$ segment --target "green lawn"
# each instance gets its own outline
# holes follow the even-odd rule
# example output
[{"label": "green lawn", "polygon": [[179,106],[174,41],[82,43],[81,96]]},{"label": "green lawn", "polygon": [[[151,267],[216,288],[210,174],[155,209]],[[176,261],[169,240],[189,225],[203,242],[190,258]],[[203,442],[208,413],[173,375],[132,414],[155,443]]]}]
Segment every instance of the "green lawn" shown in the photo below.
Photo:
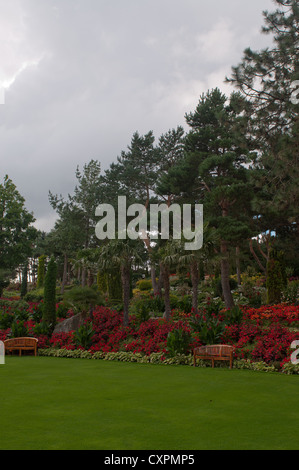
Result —
[{"label": "green lawn", "polygon": [[299,449],[298,429],[299,417],[298,393],[299,389],[299,377],[242,370],[201,368],[111,362],[87,360],[38,357],[16,357],[6,357],[6,365],[0,365],[0,450],[54,449],[153,450],[255,449]]}]

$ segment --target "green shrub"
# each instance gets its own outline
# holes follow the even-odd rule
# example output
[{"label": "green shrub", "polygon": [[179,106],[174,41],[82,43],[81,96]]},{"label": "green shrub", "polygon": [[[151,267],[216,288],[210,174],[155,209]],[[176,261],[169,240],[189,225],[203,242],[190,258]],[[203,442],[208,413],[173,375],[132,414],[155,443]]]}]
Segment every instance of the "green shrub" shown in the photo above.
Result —
[{"label": "green shrub", "polygon": [[282,300],[287,303],[291,305],[293,304],[298,306],[299,302],[299,281],[297,280],[298,281],[293,281],[289,282],[287,286],[284,289],[282,293]]},{"label": "green shrub", "polygon": [[[219,278],[215,278],[212,284],[214,291],[214,297],[222,297],[223,295],[222,287],[221,278],[217,277]],[[238,287],[238,283],[235,279],[231,278],[229,280],[230,289],[233,290],[237,289]]]},{"label": "green shrub", "polygon": [[6,274],[2,269],[0,272],[0,296],[1,298],[3,294],[3,290],[9,286],[9,280],[6,279]]},{"label": "green shrub", "polygon": [[105,294],[108,292],[108,285],[107,274],[105,273],[98,272],[97,275],[97,286],[99,291]]},{"label": "green shrub", "polygon": [[58,318],[66,318],[68,312],[70,308],[68,304],[63,302],[61,302],[57,305],[56,314]]},{"label": "green shrub", "polygon": [[26,309],[20,308],[18,309],[14,309],[14,316],[15,320],[20,321],[28,321],[29,319],[29,313]]},{"label": "green shrub", "polygon": [[121,302],[123,297],[122,292],[122,285],[120,269],[115,271],[107,273],[108,294],[110,300],[113,300],[117,302]]},{"label": "green shrub", "polygon": [[215,317],[209,317],[205,319],[199,316],[196,316],[191,319],[189,323],[194,332],[196,332],[201,343],[205,345],[213,344],[217,344],[220,342],[225,329],[226,324],[225,322],[221,322]]},{"label": "green shrub", "polygon": [[293,364],[292,362],[288,362],[284,364],[282,368],[282,372],[287,375],[298,374],[299,374],[299,364]]},{"label": "green shrub", "polygon": [[52,326],[42,321],[41,323],[38,323],[34,326],[33,331],[35,336],[44,336],[51,337],[52,331]]},{"label": "green shrub", "polygon": [[7,312],[7,313],[0,314],[0,329],[2,330],[6,330],[10,328],[14,320],[14,315],[10,313]]},{"label": "green shrub", "polygon": [[153,296],[153,295],[146,294],[144,292],[136,296],[131,300],[130,307],[131,313],[138,315],[138,313],[141,309],[145,312],[152,313],[161,313],[165,311],[165,306],[163,298],[157,295]]},{"label": "green shrub", "polygon": [[28,302],[40,302],[44,297],[44,289],[42,288],[38,289],[37,289],[29,291],[24,297],[24,300]]},{"label": "green shrub", "polygon": [[172,331],[168,333],[167,339],[167,343],[166,347],[167,351],[170,356],[174,356],[178,354],[185,354],[189,349],[190,345],[191,337],[190,333],[180,328],[179,329],[175,329]]},{"label": "green shrub", "polygon": [[100,305],[104,305],[104,300],[102,294],[91,287],[85,287],[77,286],[65,292],[64,297],[64,304],[70,308],[74,308],[76,310],[87,314],[91,306]]},{"label": "green shrub", "polygon": [[36,324],[41,322],[43,315],[43,304],[42,302],[37,304],[30,315],[30,317],[34,322]]},{"label": "green shrub", "polygon": [[21,337],[27,337],[28,335],[28,330],[26,326],[24,325],[24,321],[20,321],[14,320],[11,325],[11,330],[10,337],[14,338]]},{"label": "green shrub", "polygon": [[213,315],[219,315],[220,311],[223,307],[223,304],[221,300],[215,300],[213,299],[207,302],[204,309],[207,316],[210,317]]},{"label": "green shrub", "polygon": [[91,347],[93,338],[94,336],[94,332],[92,326],[92,324],[88,323],[86,323],[82,325],[74,332],[74,339],[77,346],[77,347],[80,346],[85,349],[89,349]]},{"label": "green shrub", "polygon": [[227,325],[231,325],[236,324],[240,325],[243,319],[243,312],[240,308],[239,306],[235,306],[225,312],[225,321]]},{"label": "green shrub", "polygon": [[151,316],[151,307],[149,299],[144,299],[140,298],[134,302],[134,307],[133,305],[132,313],[135,314],[138,321],[140,323],[147,321]]},{"label": "green shrub", "polygon": [[137,280],[136,287],[141,291],[148,291],[152,289],[152,281],[150,280],[143,279],[138,281]]},{"label": "green shrub", "polygon": [[[177,308],[181,310],[182,312],[189,313],[192,311],[192,297],[189,295],[185,295],[183,296],[177,300],[176,305],[176,309]],[[175,307],[171,307],[174,308],[175,308]]]}]

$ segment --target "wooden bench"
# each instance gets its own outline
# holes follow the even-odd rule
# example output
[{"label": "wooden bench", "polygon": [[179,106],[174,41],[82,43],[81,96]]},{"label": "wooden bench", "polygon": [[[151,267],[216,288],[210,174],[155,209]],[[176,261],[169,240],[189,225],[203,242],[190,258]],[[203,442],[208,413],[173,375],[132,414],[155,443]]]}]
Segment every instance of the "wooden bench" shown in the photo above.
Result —
[{"label": "wooden bench", "polygon": [[12,352],[16,350],[19,351],[19,354],[21,357],[22,351],[34,351],[34,354],[36,357],[37,353],[37,347],[38,339],[30,337],[21,337],[17,338],[14,338],[8,339],[4,341],[5,351],[6,352]]},{"label": "wooden bench", "polygon": [[212,367],[214,368],[214,360],[230,361],[230,368],[232,368],[234,347],[229,345],[208,345],[195,348],[194,348],[193,352],[194,360],[194,366],[196,366],[196,359],[211,360],[212,362]]}]

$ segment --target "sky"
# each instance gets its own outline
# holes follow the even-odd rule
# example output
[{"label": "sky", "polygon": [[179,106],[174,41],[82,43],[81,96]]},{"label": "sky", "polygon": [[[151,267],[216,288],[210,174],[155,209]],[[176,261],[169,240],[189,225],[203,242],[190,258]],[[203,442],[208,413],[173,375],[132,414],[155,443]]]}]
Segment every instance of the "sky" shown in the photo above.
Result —
[{"label": "sky", "polygon": [[164,133],[180,125],[186,129],[185,114],[194,111],[202,94],[218,86],[228,96],[233,89],[223,81],[230,75],[232,66],[240,64],[245,47],[259,50],[271,44],[271,38],[261,33],[264,10],[275,11],[273,0],[183,0],[0,0],[0,184],[7,173],[25,200],[26,207],[36,218],[35,227],[47,232],[53,228],[56,216],[48,201],[49,192],[66,196],[73,192],[76,182],[75,173],[77,166],[81,168],[92,159],[100,161],[103,173],[128,146],[135,131],[143,135],[152,130],[157,140]]}]

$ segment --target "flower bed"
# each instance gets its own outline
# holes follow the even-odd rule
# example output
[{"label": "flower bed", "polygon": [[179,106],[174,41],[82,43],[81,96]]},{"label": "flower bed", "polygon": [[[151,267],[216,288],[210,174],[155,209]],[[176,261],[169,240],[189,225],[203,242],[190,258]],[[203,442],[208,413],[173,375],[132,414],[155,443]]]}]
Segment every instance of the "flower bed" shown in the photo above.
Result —
[{"label": "flower bed", "polygon": [[279,305],[265,306],[258,308],[253,308],[243,307],[245,314],[245,318],[255,321],[269,322],[274,323],[283,323],[287,325],[293,324],[297,324],[299,328],[299,307],[294,305],[280,304]]},{"label": "flower bed", "polygon": [[[167,336],[176,330],[184,331],[191,338],[184,354],[190,356],[194,347],[201,345],[198,334],[194,331],[190,325],[191,314],[179,315],[175,310],[171,320],[153,318],[141,323],[136,316],[131,315],[129,327],[123,327],[123,314],[108,307],[100,306],[95,308],[92,319],[85,320],[92,330],[89,347],[84,347],[79,344],[74,332],[53,334],[50,338],[45,334],[36,334],[41,321],[40,310],[40,304],[28,303],[27,309],[20,304],[16,322],[23,322],[23,326],[27,331],[28,336],[34,336],[38,338],[39,350],[69,351],[69,354],[78,350],[85,350],[87,354],[99,356],[110,354],[126,354],[136,359],[140,356],[148,360],[153,355],[161,361],[165,363],[171,359],[167,346]],[[265,364],[270,367],[274,365],[276,369],[283,368],[289,363],[292,352],[291,347],[292,342],[299,339],[299,306],[281,304],[272,306],[265,306],[256,309],[243,306],[243,318],[241,322],[236,324],[224,324],[224,330],[219,342],[233,345],[235,349],[235,359],[239,360]],[[0,312],[0,319],[3,325],[7,326],[13,315],[13,310],[5,303]],[[11,328],[5,327],[0,330],[0,341],[5,340],[11,333]],[[225,312],[221,311],[217,318],[221,322],[225,322]],[[64,312],[68,318],[73,312]],[[62,311],[58,304],[57,312]],[[203,311],[200,315],[206,318]],[[294,369],[289,365],[289,371]],[[58,318],[59,323],[63,318]]]}]

